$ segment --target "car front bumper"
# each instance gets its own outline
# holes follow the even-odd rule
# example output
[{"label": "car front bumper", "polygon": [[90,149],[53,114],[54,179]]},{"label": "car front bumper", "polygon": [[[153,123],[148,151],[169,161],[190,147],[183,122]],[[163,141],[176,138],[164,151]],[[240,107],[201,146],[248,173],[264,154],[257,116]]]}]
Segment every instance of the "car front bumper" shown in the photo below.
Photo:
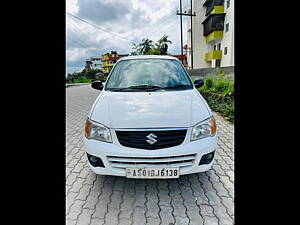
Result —
[{"label": "car front bumper", "polygon": [[[180,175],[192,174],[206,171],[210,169],[214,161],[214,158],[209,164],[199,165],[200,160],[203,155],[215,151],[218,139],[217,135],[194,141],[190,141],[191,128],[190,127],[184,141],[181,145],[162,149],[152,150],[148,150],[125,147],[120,144],[113,129],[111,129],[113,143],[108,143],[95,140],[89,140],[84,137],[84,143],[86,151],[89,154],[100,158],[106,168],[100,167],[94,167],[89,163],[90,167],[94,173],[103,175],[126,176],[126,166],[121,162],[118,164],[110,159],[130,160],[131,165],[132,167],[153,168],[159,167],[164,168],[179,167]],[[142,158],[146,160],[148,164],[142,164],[134,161]],[[168,164],[161,165],[156,162],[165,160],[164,159],[168,161]],[[171,161],[179,158],[183,160],[175,164]],[[156,163],[152,165],[148,163],[149,161]]]}]

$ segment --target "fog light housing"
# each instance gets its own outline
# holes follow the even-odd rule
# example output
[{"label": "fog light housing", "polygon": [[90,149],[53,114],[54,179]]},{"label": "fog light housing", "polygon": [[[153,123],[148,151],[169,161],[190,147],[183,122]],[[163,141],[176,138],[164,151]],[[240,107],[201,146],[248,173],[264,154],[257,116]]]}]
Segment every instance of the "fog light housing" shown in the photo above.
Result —
[{"label": "fog light housing", "polygon": [[97,160],[98,161],[96,157],[92,156],[89,157],[89,158],[91,162],[95,164],[96,162],[97,164]]},{"label": "fog light housing", "polygon": [[87,157],[90,164],[94,167],[100,167],[105,168],[105,167],[102,161],[99,157],[94,156],[87,153]]},{"label": "fog light housing", "polygon": [[215,151],[214,151],[212,152],[211,152],[202,156],[200,162],[199,161],[199,166],[205,164],[210,164],[212,161],[213,160]]}]

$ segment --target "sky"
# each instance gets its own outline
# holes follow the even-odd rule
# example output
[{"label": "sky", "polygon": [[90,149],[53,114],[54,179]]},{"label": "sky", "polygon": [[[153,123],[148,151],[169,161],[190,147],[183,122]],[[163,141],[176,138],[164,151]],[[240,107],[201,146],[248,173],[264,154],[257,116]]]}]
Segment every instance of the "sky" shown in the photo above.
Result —
[{"label": "sky", "polygon": [[[176,11],[179,10],[179,0],[66,0],[66,33],[66,72],[69,73],[81,71],[84,67],[86,59],[104,54],[111,51],[116,51],[120,54],[131,54],[133,43],[140,43],[143,38],[148,38],[156,42],[162,35],[167,34],[172,42],[169,46],[168,52],[172,54],[180,54],[180,17],[176,15]],[[183,42],[185,45],[186,39],[187,21],[189,17],[183,17]],[[190,1],[183,0],[182,11],[188,10]],[[101,28],[102,30],[96,28],[68,14],[69,13]]]}]

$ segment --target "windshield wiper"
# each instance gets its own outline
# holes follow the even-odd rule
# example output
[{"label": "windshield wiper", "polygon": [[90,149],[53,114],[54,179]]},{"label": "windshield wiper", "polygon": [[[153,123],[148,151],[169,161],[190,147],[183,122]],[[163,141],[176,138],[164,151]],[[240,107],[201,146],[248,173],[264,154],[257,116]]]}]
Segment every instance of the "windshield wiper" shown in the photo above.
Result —
[{"label": "windshield wiper", "polygon": [[189,87],[192,85],[181,84],[177,84],[179,85],[175,85],[164,87],[164,89],[173,89],[182,88]]},{"label": "windshield wiper", "polygon": [[155,90],[161,89],[163,88],[158,86],[152,85],[138,85],[136,86],[132,86],[124,88],[110,88],[107,90],[114,91],[121,91],[136,90],[148,90],[146,91]]},{"label": "windshield wiper", "polygon": [[163,87],[152,85],[136,85],[138,86],[133,86],[127,87],[130,89],[160,89]]},{"label": "windshield wiper", "polygon": [[165,89],[179,89],[184,88],[191,87],[191,85],[181,84],[177,84],[179,85],[175,85],[164,87],[163,87],[152,85],[140,85],[132,86],[124,88],[108,88],[109,91],[130,91],[142,90],[149,91]]},{"label": "windshield wiper", "polygon": [[106,90],[113,91],[120,91],[128,89],[126,88],[109,88]]}]

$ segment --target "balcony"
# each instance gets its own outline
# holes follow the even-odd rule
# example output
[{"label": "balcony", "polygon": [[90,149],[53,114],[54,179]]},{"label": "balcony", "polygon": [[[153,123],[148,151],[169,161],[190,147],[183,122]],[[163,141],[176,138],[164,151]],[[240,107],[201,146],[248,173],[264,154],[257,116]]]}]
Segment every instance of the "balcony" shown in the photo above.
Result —
[{"label": "balcony", "polygon": [[221,59],[222,57],[222,50],[212,50],[214,51],[207,52],[205,55],[205,61],[209,62],[210,61],[214,59]]},{"label": "balcony", "polygon": [[213,41],[221,39],[223,36],[223,30],[216,30],[210,33],[210,34],[205,37],[206,41],[206,43],[209,43]]},{"label": "balcony", "polygon": [[204,27],[204,33],[203,31],[204,36],[206,36],[212,32],[216,30],[224,30],[224,25],[225,13],[220,13],[218,14],[210,14],[202,23]]},{"label": "balcony", "polygon": [[215,6],[216,7],[218,7],[217,10],[223,10],[222,12],[224,12],[224,4],[224,0],[206,0],[203,5],[203,7],[206,7],[206,15],[205,13],[206,17],[209,13],[217,13],[212,11],[216,10]]},{"label": "balcony", "polygon": [[224,13],[224,6],[214,6],[212,11],[210,12],[213,14]]}]

